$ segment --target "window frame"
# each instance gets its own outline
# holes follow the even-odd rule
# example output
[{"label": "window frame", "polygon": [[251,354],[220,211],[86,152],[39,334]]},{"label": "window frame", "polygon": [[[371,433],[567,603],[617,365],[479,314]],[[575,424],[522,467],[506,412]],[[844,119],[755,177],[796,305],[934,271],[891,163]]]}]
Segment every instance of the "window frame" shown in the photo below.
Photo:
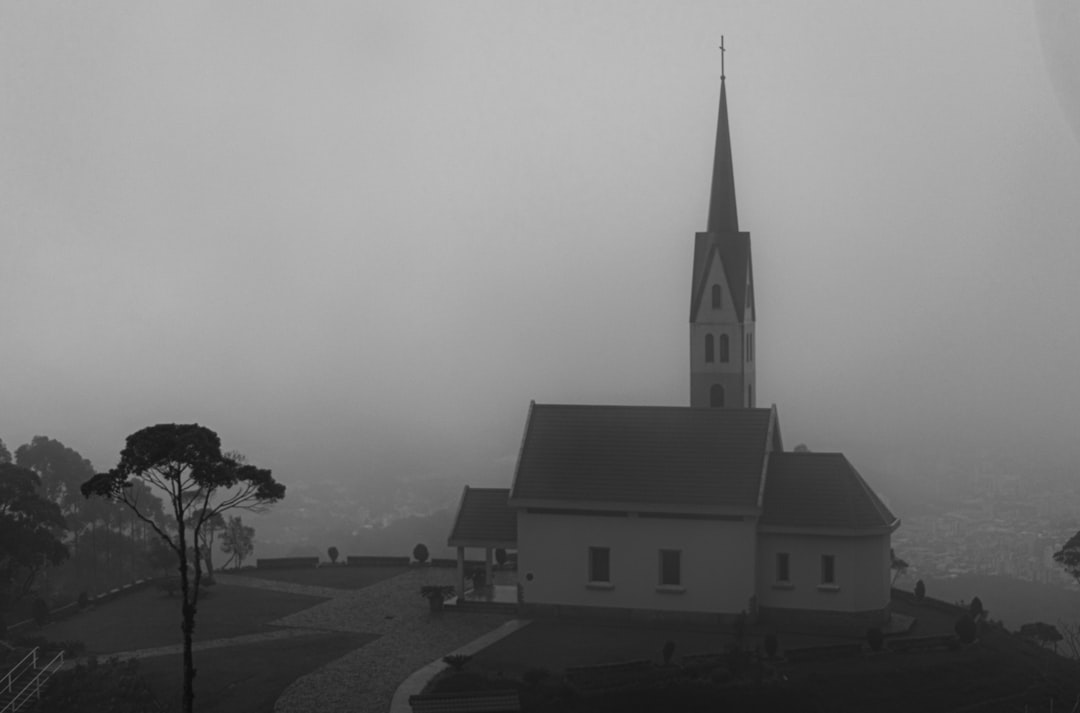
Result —
[{"label": "window frame", "polygon": [[[658,589],[664,591],[684,591],[685,589],[683,582],[681,561],[682,549],[663,548],[658,550]],[[669,557],[674,557],[674,562],[676,581],[665,581],[665,576],[668,572],[665,571],[665,560]]]},{"label": "window frame", "polygon": [[791,586],[790,571],[790,553],[786,552],[776,552],[774,559],[774,583],[781,586]]},{"label": "window frame", "polygon": [[715,362],[715,341],[714,337],[711,333],[705,334],[704,347],[704,357],[705,363],[710,364]]},{"label": "window frame", "polygon": [[836,557],[834,554],[822,554],[820,557],[820,578],[819,589],[835,590],[839,588],[837,576]]},{"label": "window frame", "polygon": [[[611,547],[589,546],[587,558],[587,584],[591,586],[597,586],[601,588],[608,588],[612,587],[611,572]],[[602,552],[606,559],[606,579],[599,579],[595,578],[597,561],[595,556]]]},{"label": "window frame", "polygon": [[719,342],[719,361],[722,363],[730,363],[730,338],[726,333],[720,335]]}]

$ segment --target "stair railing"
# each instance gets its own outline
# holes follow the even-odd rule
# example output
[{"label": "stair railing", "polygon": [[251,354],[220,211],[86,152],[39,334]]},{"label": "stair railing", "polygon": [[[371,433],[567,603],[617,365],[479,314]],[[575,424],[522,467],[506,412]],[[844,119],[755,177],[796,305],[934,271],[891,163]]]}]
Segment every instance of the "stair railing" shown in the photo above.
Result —
[{"label": "stair railing", "polygon": [[38,648],[36,647],[9,670],[7,674],[0,681],[0,693],[12,694],[14,681],[20,677],[27,668],[36,668],[37,660]]},{"label": "stair railing", "polygon": [[[32,698],[40,700],[42,687],[56,671],[62,667],[64,658],[63,651],[60,651],[29,680],[4,708],[0,709],[0,713],[16,713]],[[33,651],[35,662],[37,649]]]}]

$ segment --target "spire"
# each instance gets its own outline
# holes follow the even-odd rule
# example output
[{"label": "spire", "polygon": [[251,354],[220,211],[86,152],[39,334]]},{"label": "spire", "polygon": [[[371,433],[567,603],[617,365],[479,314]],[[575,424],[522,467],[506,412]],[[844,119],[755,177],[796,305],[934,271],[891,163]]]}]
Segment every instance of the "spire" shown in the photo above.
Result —
[{"label": "spire", "polygon": [[738,232],[738,226],[733,169],[726,96],[725,78],[722,73],[718,121],[711,192],[707,231],[713,233]]}]

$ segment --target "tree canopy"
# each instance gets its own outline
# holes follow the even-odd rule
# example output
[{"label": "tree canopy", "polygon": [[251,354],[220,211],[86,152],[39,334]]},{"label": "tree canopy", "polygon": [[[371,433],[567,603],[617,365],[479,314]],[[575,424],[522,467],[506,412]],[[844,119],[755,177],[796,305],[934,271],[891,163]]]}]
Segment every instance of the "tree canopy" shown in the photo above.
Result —
[{"label": "tree canopy", "polygon": [[1080,531],[1069,539],[1061,549],[1053,554],[1053,559],[1057,563],[1069,574],[1075,578],[1080,582]]},{"label": "tree canopy", "polygon": [[[47,563],[59,564],[69,553],[60,538],[66,524],[58,506],[40,495],[40,478],[32,471],[7,462],[0,463],[0,587],[13,593],[16,598],[29,592],[36,575]],[[0,608],[4,603],[5,597],[0,599]]]},{"label": "tree canopy", "polygon": [[[270,471],[247,464],[242,456],[222,453],[219,436],[213,431],[198,424],[158,424],[138,431],[128,437],[117,466],[108,472],[96,474],[81,485],[81,491],[85,497],[97,496],[121,503],[152,528],[176,555],[180,579],[183,643],[183,710],[188,713],[193,710],[195,668],[193,663],[192,642],[202,571],[204,528],[211,531],[220,525],[222,513],[235,509],[256,510],[284,498],[285,486],[275,481]],[[144,483],[164,494],[168,523],[156,522],[137,483]],[[188,563],[195,565],[193,581],[189,580]]]}]

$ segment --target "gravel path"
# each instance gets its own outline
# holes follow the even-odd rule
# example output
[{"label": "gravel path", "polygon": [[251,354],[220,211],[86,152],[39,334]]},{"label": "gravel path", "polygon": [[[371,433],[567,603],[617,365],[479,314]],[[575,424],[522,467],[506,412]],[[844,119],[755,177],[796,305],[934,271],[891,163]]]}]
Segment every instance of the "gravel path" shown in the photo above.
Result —
[{"label": "gravel path", "polygon": [[220,582],[288,592],[330,597],[327,601],[276,620],[272,624],[305,631],[316,630],[380,634],[379,638],[315,671],[297,679],[282,693],[275,705],[275,713],[353,713],[357,711],[387,711],[398,686],[416,670],[493,630],[513,618],[505,615],[445,612],[433,613],[418,592],[424,584],[454,584],[454,570],[430,568],[410,571],[359,590],[344,590],[257,579],[238,575],[219,575]]}]

